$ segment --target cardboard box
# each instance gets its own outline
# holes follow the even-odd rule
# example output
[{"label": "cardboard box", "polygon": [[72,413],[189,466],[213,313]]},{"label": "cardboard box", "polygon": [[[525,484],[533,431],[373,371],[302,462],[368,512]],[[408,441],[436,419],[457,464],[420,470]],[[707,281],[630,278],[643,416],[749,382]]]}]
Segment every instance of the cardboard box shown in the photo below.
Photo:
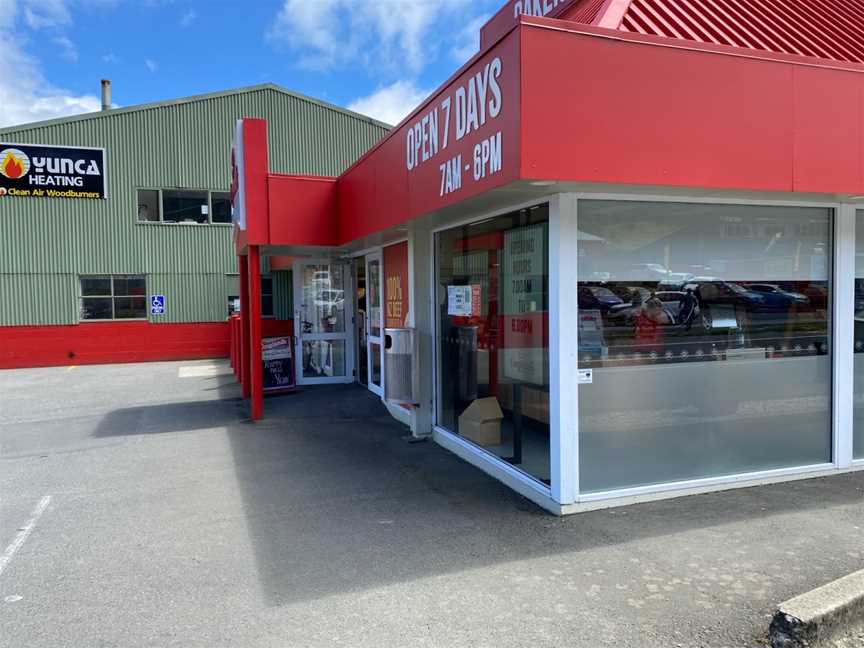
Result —
[{"label": "cardboard box", "polygon": [[486,446],[500,445],[502,441],[501,436],[501,422],[503,418],[503,413],[496,398],[490,397],[474,400],[458,419],[459,434],[479,445]]},{"label": "cardboard box", "polygon": [[[549,392],[532,386],[524,385],[521,388],[521,412],[524,417],[532,419],[542,423],[549,424]],[[497,393],[501,407],[505,410],[513,412],[514,406],[513,385],[508,383],[500,383],[497,389]]]}]

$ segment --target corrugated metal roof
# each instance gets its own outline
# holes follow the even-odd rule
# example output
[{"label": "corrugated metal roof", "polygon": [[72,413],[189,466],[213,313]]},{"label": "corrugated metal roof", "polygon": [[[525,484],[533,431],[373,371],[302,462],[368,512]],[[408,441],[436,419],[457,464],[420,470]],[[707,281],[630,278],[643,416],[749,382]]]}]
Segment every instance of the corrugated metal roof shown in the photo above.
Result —
[{"label": "corrugated metal roof", "polygon": [[258,85],[238,88],[221,91],[129,106],[102,111],[98,111],[47,120],[14,125],[0,128],[0,134],[34,128],[51,126],[86,120],[99,119],[120,114],[150,110],[199,102],[203,102],[235,96],[259,92],[263,90],[273,91],[315,106],[326,108],[389,130],[393,126],[356,112],[287,89],[271,82]]},{"label": "corrugated metal roof", "polygon": [[577,18],[574,11],[567,19],[593,24],[629,32],[758,50],[813,57],[838,61],[864,63],[864,2],[860,0],[606,0],[592,18],[588,1],[579,8],[585,10],[584,16]]},{"label": "corrugated metal roof", "polygon": [[572,21],[588,24],[594,23],[601,11],[607,3],[607,0],[584,0],[572,8],[566,11],[562,18]]}]

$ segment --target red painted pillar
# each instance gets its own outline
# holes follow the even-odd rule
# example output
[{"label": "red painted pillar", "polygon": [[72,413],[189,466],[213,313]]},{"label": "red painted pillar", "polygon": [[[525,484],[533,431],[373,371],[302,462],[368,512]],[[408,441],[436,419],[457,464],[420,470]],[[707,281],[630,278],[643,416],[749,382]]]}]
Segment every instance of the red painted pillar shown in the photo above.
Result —
[{"label": "red painted pillar", "polygon": [[250,319],[248,257],[242,254],[238,259],[239,263],[240,303],[240,324],[239,329],[240,335],[239,352],[239,373],[242,390],[242,398],[246,399],[250,397],[251,387],[249,372],[250,328]]},{"label": "red painted pillar", "polygon": [[248,260],[249,332],[249,361],[251,381],[251,417],[253,421],[260,420],[263,416],[263,383],[262,360],[261,289],[260,258],[259,247],[250,245],[248,249]]},{"label": "red painted pillar", "polygon": [[232,330],[232,365],[235,376],[239,381],[240,375],[239,343],[240,333],[239,319],[236,315],[231,318]]},{"label": "red painted pillar", "polygon": [[236,376],[235,349],[234,319],[230,315],[228,320],[229,338],[229,365],[232,370]]},{"label": "red painted pillar", "polygon": [[233,335],[232,336],[234,363],[233,367],[236,379],[239,381],[242,375],[240,367],[241,365],[241,321],[240,321],[239,313],[232,318]]}]

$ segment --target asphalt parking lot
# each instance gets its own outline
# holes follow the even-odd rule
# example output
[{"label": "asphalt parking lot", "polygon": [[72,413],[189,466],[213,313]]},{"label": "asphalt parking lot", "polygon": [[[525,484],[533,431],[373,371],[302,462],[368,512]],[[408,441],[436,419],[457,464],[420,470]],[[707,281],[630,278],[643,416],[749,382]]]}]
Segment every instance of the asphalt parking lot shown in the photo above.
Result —
[{"label": "asphalt parking lot", "polygon": [[633,506],[556,519],[432,443],[406,444],[404,427],[390,419],[375,398],[358,387],[319,388],[266,401],[267,421],[251,425],[232,378],[221,363],[192,362],[0,371],[0,647],[263,646],[495,646],[733,647],[763,645],[770,614],[778,602],[864,566],[864,473]]}]

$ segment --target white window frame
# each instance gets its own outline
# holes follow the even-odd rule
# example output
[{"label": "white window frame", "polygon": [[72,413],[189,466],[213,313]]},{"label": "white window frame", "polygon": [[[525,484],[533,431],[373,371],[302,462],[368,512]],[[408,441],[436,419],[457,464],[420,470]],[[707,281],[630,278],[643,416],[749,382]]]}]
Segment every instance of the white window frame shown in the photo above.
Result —
[{"label": "white window frame", "polygon": [[[359,367],[358,371],[366,371],[367,377],[366,387],[383,400],[385,392],[385,306],[386,302],[383,252],[383,248],[376,251],[367,253],[364,257],[366,294],[366,346],[367,358],[366,367]],[[377,324],[379,332],[378,336],[372,335],[372,309],[370,301],[370,264],[378,262],[379,274],[378,279],[379,315]],[[378,345],[379,375],[379,385],[373,384],[373,360],[372,349],[374,345]]]},{"label": "white window frame", "polygon": [[[663,194],[590,192],[584,191],[542,196],[445,224],[430,230],[429,269],[434,291],[436,272],[436,235],[443,231],[477,222],[543,203],[549,203],[550,437],[551,483],[548,487],[492,454],[440,426],[438,422],[438,347],[439,325],[435,294],[429,296],[434,355],[432,365],[432,418],[433,440],[553,513],[567,513],[635,502],[841,473],[852,470],[864,470],[864,459],[853,460],[853,402],[855,225],[856,211],[864,206],[840,201],[779,200]],[[820,208],[832,210],[831,312],[832,318],[832,411],[831,416],[832,462],[687,480],[583,494],[579,490],[578,303],[570,292],[577,277],[578,209],[580,200],[590,200],[754,206]]]},{"label": "white window frame", "polygon": [[[754,206],[820,208],[832,210],[831,224],[832,228],[831,299],[832,333],[831,356],[833,381],[831,423],[832,445],[832,462],[742,473],[582,494],[578,489],[578,389],[567,400],[568,413],[571,418],[575,412],[575,425],[567,425],[564,443],[573,442],[577,451],[572,454],[576,463],[568,468],[576,477],[576,492],[572,501],[558,500],[564,513],[648,500],[812,477],[836,474],[853,469],[864,469],[864,460],[852,462],[853,417],[852,376],[854,325],[854,261],[855,205],[831,201],[780,200],[685,196],[675,195],[577,192],[572,194],[574,201],[572,232],[575,237],[580,201],[590,200]],[[578,306],[575,298],[562,303],[562,323],[569,323],[578,331]],[[565,363],[563,370],[569,385],[579,378],[569,376],[576,372],[577,363]],[[571,342],[578,349],[578,332]],[[574,495],[563,491],[561,495]]]},{"label": "white window frame", "polygon": [[547,510],[556,514],[560,513],[560,505],[553,495],[561,478],[560,472],[556,474],[555,464],[560,462],[554,428],[552,424],[552,387],[550,383],[550,485],[547,485],[505,461],[496,455],[441,426],[438,421],[439,329],[440,325],[437,304],[437,270],[436,237],[439,233],[511,213],[521,209],[545,204],[549,206],[549,226],[548,231],[550,252],[549,265],[550,282],[549,303],[550,331],[550,380],[552,372],[551,320],[554,308],[557,312],[557,303],[551,289],[553,269],[552,262],[552,231],[553,211],[557,209],[557,196],[539,196],[530,200],[479,214],[442,225],[430,230],[429,252],[432,293],[429,299],[433,353],[432,364],[432,418],[433,440],[458,456]]},{"label": "white window frame", "polygon": [[[295,260],[292,268],[294,339],[296,385],[349,384],[355,382],[355,340],[352,323],[354,319],[354,300],[345,300],[345,330],[341,332],[302,334],[301,314],[301,306],[303,297],[302,268],[306,265],[337,265],[337,267],[344,268],[345,290],[349,290],[352,282],[350,264],[344,259],[322,258],[304,258]],[[303,377],[303,342],[318,340],[342,340],[345,344],[345,374],[341,376],[317,377],[309,378]]]},{"label": "white window frame", "polygon": [[[408,243],[409,257],[409,268],[408,272],[409,284],[409,295],[414,296],[413,287],[414,275],[411,257],[413,253],[412,243],[408,237],[400,237],[381,245],[363,248],[346,255],[342,258],[351,260],[351,288],[353,296],[354,314],[352,318],[355,335],[357,335],[355,353],[355,381],[359,384],[359,372],[365,370],[361,365],[359,352],[361,344],[356,328],[356,318],[359,314],[356,290],[357,286],[357,278],[354,265],[357,259],[362,259],[367,274],[366,278],[368,282],[368,268],[367,257],[371,256],[380,255],[381,267],[381,295],[382,301],[381,334],[381,385],[380,390],[373,387],[368,379],[370,372],[367,372],[367,384],[363,386],[368,388],[370,392],[378,396],[393,414],[404,408],[399,405],[388,405],[384,395],[385,390],[386,366],[385,368],[386,356],[384,346],[386,340],[384,331],[386,318],[384,308],[386,300],[386,285],[385,270],[383,258],[385,248],[404,243]],[[400,420],[410,426],[410,417]],[[368,346],[367,342],[367,367],[369,367]],[[364,322],[367,329],[367,339],[369,322]],[[409,325],[414,328],[414,322],[410,321]],[[410,313],[414,313],[413,309],[409,308]]]},{"label": "white window frame", "polygon": [[[853,466],[854,422],[854,321],[856,206],[848,204],[841,204],[835,210],[833,238],[834,257],[832,267],[832,304],[833,328],[832,332],[833,376],[833,433],[835,466],[839,469],[847,469]],[[859,464],[864,468],[864,459]]]}]

